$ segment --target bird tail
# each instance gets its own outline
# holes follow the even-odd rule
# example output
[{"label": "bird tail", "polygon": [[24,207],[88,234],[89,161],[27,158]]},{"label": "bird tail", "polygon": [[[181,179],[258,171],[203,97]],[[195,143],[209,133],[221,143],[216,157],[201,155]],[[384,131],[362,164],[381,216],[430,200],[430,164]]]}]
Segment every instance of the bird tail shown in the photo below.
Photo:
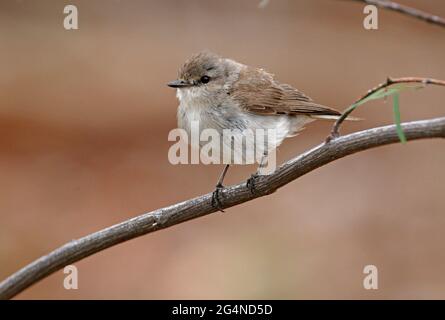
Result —
[{"label": "bird tail", "polygon": [[[319,120],[337,120],[339,119],[341,115],[310,115],[311,118]],[[361,118],[360,118],[348,116],[345,120],[352,121],[361,121],[365,119]]]}]

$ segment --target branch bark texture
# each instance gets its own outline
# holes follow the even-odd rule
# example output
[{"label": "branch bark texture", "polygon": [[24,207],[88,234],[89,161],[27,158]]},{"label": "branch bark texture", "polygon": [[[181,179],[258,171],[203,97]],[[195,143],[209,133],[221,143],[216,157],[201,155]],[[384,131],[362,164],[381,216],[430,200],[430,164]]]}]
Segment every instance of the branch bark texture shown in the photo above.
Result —
[{"label": "branch bark texture", "polygon": [[[68,243],[29,264],[0,283],[0,299],[10,299],[35,283],[67,265],[71,264],[105,249],[134,238],[190,220],[219,211],[212,204],[212,192],[201,196],[138,216]],[[382,127],[369,129],[333,139],[329,142],[321,144],[281,165],[273,174],[266,176],[258,176],[255,181],[255,193],[250,192],[245,183],[231,186],[222,190],[220,194],[222,208],[228,208],[272,193],[281,187],[309,172],[336,160],[351,154],[376,147],[398,142],[399,140],[394,124]],[[403,129],[408,140],[435,138],[445,138],[445,117],[434,119],[404,123]]]}]

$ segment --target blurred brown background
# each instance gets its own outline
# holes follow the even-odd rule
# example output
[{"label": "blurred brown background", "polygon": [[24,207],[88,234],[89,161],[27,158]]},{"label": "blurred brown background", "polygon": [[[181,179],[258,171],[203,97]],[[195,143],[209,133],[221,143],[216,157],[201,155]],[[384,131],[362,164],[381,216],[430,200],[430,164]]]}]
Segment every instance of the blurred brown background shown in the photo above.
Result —
[{"label": "blurred brown background", "polygon": [[[66,242],[145,212],[211,191],[222,166],[187,165],[173,166],[168,163],[168,131],[176,127],[176,93],[164,84],[175,78],[179,65],[193,53],[206,48],[248,64],[264,67],[284,82],[291,83],[321,103],[342,109],[388,76],[426,76],[445,79],[445,29],[395,13],[379,10],[379,31],[366,31],[362,26],[364,5],[351,1],[321,0],[293,1],[273,0],[263,9],[258,8],[259,1],[11,1],[0,2],[0,279]],[[64,290],[62,270],[17,296],[22,299],[131,298],[135,299],[192,298],[341,298],[445,298],[445,199],[443,195],[445,151],[443,141],[435,140],[399,144],[364,152],[335,162],[305,176],[272,195],[229,209],[225,214],[215,214],[121,244],[75,264],[79,270],[79,290]],[[433,87],[401,94],[402,120],[412,120],[443,116],[445,90]],[[330,130],[330,122],[313,123],[299,137],[287,140],[277,153],[280,163],[321,142]],[[393,122],[391,103],[376,101],[363,106],[355,114],[367,120],[344,125],[344,133]],[[66,31],[63,27],[63,6],[74,3],[79,8],[79,31]],[[363,290],[363,268],[370,263],[379,268],[379,290]],[[438,0],[399,1],[445,17],[445,2]],[[243,181],[256,168],[249,166],[230,170],[227,183]]]}]

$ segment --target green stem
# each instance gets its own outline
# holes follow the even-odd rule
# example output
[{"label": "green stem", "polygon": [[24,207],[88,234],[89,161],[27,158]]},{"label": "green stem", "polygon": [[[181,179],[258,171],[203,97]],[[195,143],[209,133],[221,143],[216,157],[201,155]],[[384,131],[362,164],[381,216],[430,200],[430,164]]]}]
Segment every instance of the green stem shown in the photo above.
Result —
[{"label": "green stem", "polygon": [[396,127],[397,134],[402,144],[407,142],[407,140],[401,125],[401,118],[399,106],[399,94],[398,92],[393,94],[393,105],[394,119]]}]

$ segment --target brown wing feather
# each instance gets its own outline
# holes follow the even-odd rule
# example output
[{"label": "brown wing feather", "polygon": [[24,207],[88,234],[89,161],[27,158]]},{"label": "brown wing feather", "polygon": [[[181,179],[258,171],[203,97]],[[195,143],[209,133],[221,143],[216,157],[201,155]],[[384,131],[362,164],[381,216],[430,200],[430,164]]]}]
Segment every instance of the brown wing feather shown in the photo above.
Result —
[{"label": "brown wing feather", "polygon": [[339,111],[313,102],[308,96],[287,84],[281,84],[274,80],[272,75],[261,69],[247,68],[241,71],[239,80],[234,83],[230,92],[233,98],[239,102],[242,108],[248,111],[260,114],[286,114],[295,115],[299,114],[312,115],[340,115]]}]

